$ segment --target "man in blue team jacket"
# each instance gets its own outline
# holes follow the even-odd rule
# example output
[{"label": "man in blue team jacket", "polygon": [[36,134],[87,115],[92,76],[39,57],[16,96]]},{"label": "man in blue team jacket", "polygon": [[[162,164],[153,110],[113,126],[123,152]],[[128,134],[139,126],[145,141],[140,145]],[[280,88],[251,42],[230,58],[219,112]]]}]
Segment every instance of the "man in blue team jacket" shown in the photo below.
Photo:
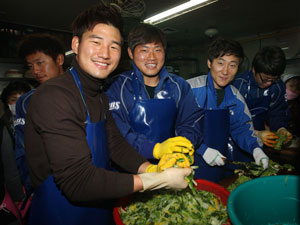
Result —
[{"label": "man in blue team jacket", "polygon": [[166,42],[165,35],[160,29],[148,24],[140,24],[131,30],[128,36],[128,53],[132,61],[133,70],[121,73],[108,89],[107,93],[110,103],[110,109],[117,125],[122,134],[133,147],[147,159],[160,158],[163,154],[175,152],[181,152],[193,155],[194,151],[194,146],[197,147],[202,140],[198,121],[201,116],[202,112],[197,104],[193,93],[188,83],[182,78],[176,75],[169,73],[164,66]]},{"label": "man in blue team jacket", "polygon": [[244,73],[237,76],[236,77],[232,84],[236,87],[244,98],[252,115],[254,127],[258,136],[263,140],[264,144],[273,147],[276,143],[276,139],[279,137],[273,132],[278,132],[288,137],[287,138],[286,142],[292,139],[292,134],[287,129],[290,116],[286,95],[286,89],[284,84],[280,79],[281,74],[283,74],[286,65],[286,61],[284,53],[279,46],[266,46],[259,51],[255,56],[252,63],[252,69]]},{"label": "man in blue team jacket", "polygon": [[243,50],[239,43],[235,41],[220,38],[214,41],[211,45],[208,51],[208,57],[207,64],[210,71],[207,75],[199,76],[188,80],[197,99],[199,105],[205,110],[203,124],[203,129],[204,141],[196,151],[195,156],[195,165],[200,166],[195,172],[195,177],[216,182],[233,173],[228,173],[223,166],[225,159],[241,161],[239,157],[234,157],[234,152],[241,150],[228,145],[229,137],[233,139],[243,151],[246,154],[254,158],[255,162],[258,164],[262,163],[264,168],[268,168],[268,158],[261,149],[262,143],[260,139],[255,135],[250,113],[243,98],[235,87],[229,84],[233,79],[238,69],[240,63],[243,58]]}]

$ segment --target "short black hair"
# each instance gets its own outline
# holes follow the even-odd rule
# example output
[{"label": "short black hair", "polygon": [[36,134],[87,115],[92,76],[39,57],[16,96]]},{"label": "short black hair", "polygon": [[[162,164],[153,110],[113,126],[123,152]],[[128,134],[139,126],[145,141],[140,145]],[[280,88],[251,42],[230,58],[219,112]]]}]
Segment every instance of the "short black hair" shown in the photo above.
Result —
[{"label": "short black hair", "polygon": [[6,107],[8,103],[8,97],[14,94],[21,93],[25,93],[31,90],[31,88],[29,84],[23,81],[11,81],[3,90],[1,94],[1,100]]},{"label": "short black hair", "polygon": [[118,8],[114,5],[110,5],[102,3],[98,3],[100,4],[93,5],[89,8],[83,11],[76,17],[72,23],[72,30],[73,36],[77,36],[80,41],[84,32],[91,30],[98,24],[104,24],[111,25],[118,29],[122,36],[123,30],[123,20],[120,13],[120,9]]},{"label": "short black hair", "polygon": [[128,46],[132,52],[133,52],[136,46],[139,45],[155,42],[156,43],[162,43],[162,44],[165,50],[167,46],[167,41],[164,32],[160,29],[152,25],[143,23],[139,23],[141,24],[136,25],[129,33],[127,38]]},{"label": "short black hair", "polygon": [[266,46],[256,53],[256,54],[252,62],[252,66],[254,69],[256,74],[257,73],[264,73],[264,74],[272,76],[277,77],[283,74],[284,71],[286,66],[286,60],[285,55],[281,48],[277,46]]},{"label": "short black hair", "polygon": [[27,56],[33,54],[37,52],[41,52],[49,56],[55,61],[56,61],[58,55],[60,54],[64,55],[64,51],[63,46],[60,40],[54,36],[46,33],[33,33],[35,34],[30,34],[25,36],[19,43],[18,48],[19,55],[25,62]]},{"label": "short black hair", "polygon": [[218,38],[212,42],[208,50],[208,58],[210,62],[219,57],[221,57],[225,55],[233,55],[239,58],[240,65],[243,60],[244,56],[244,52],[242,47],[238,41],[227,39],[221,37],[219,38]]}]

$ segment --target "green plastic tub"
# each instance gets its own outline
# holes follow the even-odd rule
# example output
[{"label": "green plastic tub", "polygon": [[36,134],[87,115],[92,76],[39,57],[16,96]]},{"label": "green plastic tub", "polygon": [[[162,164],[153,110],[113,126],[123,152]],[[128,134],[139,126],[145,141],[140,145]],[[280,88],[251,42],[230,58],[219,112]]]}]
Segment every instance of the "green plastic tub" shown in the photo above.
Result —
[{"label": "green plastic tub", "polygon": [[291,225],[300,224],[299,214],[300,206],[299,194],[300,190],[300,181],[299,176],[289,175],[280,175],[278,176],[273,176],[257,178],[244,183],[240,185],[232,191],[228,199],[227,208],[230,220],[235,225]]}]

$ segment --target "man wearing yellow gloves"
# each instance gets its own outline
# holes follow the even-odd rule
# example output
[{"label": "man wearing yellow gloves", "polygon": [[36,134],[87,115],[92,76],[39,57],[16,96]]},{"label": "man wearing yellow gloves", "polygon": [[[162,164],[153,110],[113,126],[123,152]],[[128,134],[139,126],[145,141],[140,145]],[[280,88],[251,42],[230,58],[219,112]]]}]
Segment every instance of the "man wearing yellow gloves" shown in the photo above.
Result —
[{"label": "man wearing yellow gloves", "polygon": [[166,38],[163,32],[157,27],[147,24],[139,24],[129,32],[128,39],[128,53],[132,63],[133,69],[122,73],[115,77],[114,81],[106,92],[110,103],[110,110],[120,131],[129,143],[142,155],[149,160],[154,159],[160,159],[164,154],[173,153],[183,153],[193,156],[194,150],[202,141],[202,136],[197,122],[202,115],[202,111],[197,104],[195,97],[188,83],[182,78],[176,75],[169,73],[164,66],[166,44],[167,46]]},{"label": "man wearing yellow gloves", "polygon": [[[244,98],[251,113],[256,134],[261,138],[264,144],[270,147],[274,147],[278,136],[275,132],[277,132],[287,137],[286,142],[292,139],[292,134],[287,130],[290,114],[286,97],[285,85],[280,79],[281,74],[283,74],[286,65],[286,61],[284,53],[280,47],[274,46],[266,46],[259,51],[255,56],[252,63],[252,69],[242,74],[236,76],[233,84],[239,91]],[[269,131],[265,125],[270,129]]]}]

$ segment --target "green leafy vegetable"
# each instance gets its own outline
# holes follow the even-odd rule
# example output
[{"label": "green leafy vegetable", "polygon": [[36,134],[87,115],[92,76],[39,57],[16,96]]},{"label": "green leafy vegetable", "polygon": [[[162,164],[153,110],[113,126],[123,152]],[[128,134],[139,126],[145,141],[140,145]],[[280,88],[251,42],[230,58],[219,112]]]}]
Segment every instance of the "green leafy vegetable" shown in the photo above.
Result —
[{"label": "green leafy vegetable", "polygon": [[[269,160],[269,164],[267,169],[265,171],[261,165],[258,169],[252,169],[248,171],[247,169],[247,171],[240,169],[235,170],[235,173],[238,174],[238,178],[236,179],[234,183],[233,183],[229,186],[226,188],[230,191],[233,191],[235,188],[241,184],[254,178],[268,176],[272,176],[277,175],[277,173],[281,170],[285,170],[290,171],[294,170],[294,167],[293,166],[289,164],[285,164],[281,165],[278,163],[271,160]],[[249,164],[255,164],[255,162],[249,162]]]},{"label": "green leafy vegetable", "polygon": [[227,223],[228,217],[226,207],[221,202],[220,198],[211,192],[197,190],[195,195],[188,189],[182,191],[162,190],[141,193],[137,193],[135,197],[127,207],[119,209],[120,216],[124,224],[128,225],[155,224],[163,225],[164,224],[183,224],[206,224],[212,224],[214,225]]},{"label": "green leafy vegetable", "polygon": [[287,137],[286,135],[283,135],[277,132],[276,134],[277,134],[279,138],[276,140],[277,142],[274,147],[275,150],[281,150],[281,148],[284,142],[286,141]]}]

